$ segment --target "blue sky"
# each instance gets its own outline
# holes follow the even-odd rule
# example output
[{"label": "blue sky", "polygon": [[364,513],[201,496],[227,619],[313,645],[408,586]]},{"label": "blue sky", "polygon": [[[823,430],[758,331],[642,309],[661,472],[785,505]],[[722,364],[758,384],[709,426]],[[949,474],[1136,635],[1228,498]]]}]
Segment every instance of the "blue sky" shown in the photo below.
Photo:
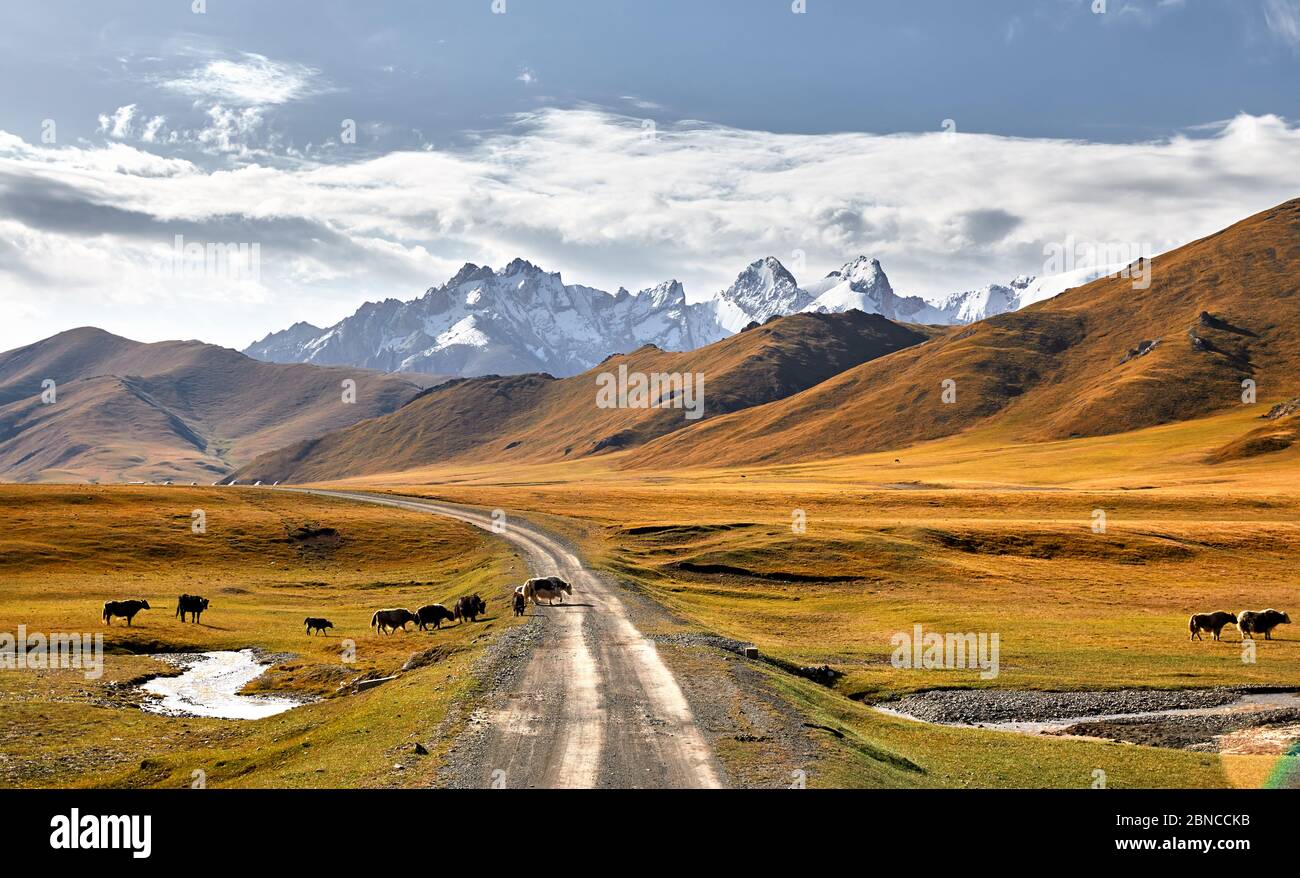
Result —
[{"label": "blue sky", "polygon": [[[774,132],[925,131],[953,118],[960,129],[1020,136],[1139,140],[1245,112],[1300,117],[1300,54],[1286,28],[1288,5],[1255,0],[1109,0],[1105,14],[1093,13],[1090,0],[809,0],[806,14],[793,15],[788,0],[507,0],[505,14],[491,15],[491,0],[394,0],[390,2],[210,0],[205,15],[194,15],[187,0],[99,3],[46,0],[38,4],[13,4],[0,39],[0,126],[16,133],[36,130],[32,121],[67,113],[70,135],[91,136],[98,112],[137,100],[174,113],[184,105],[180,97],[141,89],[141,73],[183,68],[193,51],[246,52],[314,67],[338,90],[285,117],[285,128],[299,145],[317,139],[339,117],[364,118],[443,142],[468,129],[491,127],[543,100],[558,105],[583,101],[618,107],[626,95],[657,104],[656,114]],[[519,80],[526,70],[536,78],[530,85]]]},{"label": "blue sky", "polygon": [[[468,261],[498,265],[517,254],[594,286],[639,288],[677,276],[696,300],[720,290],[748,261],[774,254],[808,282],[862,252],[879,256],[898,290],[933,296],[1040,271],[1044,244],[1069,238],[1134,241],[1164,250],[1296,194],[1300,90],[1299,0],[1108,0],[1099,15],[1092,0],[808,0],[801,15],[787,1],[504,0],[504,15],[488,0],[383,3],[208,0],[199,15],[190,0],[44,3],[8,3],[0,33],[0,300],[13,316],[0,333],[5,348],[88,322],[143,339],[196,336],[236,346],[298,319],[331,323],[368,298],[412,298]],[[155,269],[174,238],[260,243],[261,275],[252,282],[219,277],[177,285]],[[348,124],[357,126],[355,144],[340,137]]]}]

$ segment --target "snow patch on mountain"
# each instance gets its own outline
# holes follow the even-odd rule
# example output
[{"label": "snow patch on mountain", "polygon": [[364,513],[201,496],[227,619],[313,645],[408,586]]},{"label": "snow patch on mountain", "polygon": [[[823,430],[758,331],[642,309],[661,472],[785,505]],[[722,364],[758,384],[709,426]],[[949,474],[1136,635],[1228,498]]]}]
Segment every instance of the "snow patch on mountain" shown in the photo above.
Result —
[{"label": "snow patch on mountain", "polygon": [[1004,313],[1008,313],[1051,298],[1067,290],[1118,272],[1122,266],[1083,268],[1060,274],[1040,278],[1021,275],[1007,284],[991,284],[980,289],[951,294],[943,299],[938,308],[946,318],[944,322],[951,324],[968,324]]},{"label": "snow patch on mountain", "polygon": [[1104,267],[1085,267],[1054,275],[1027,279],[1019,298],[1019,309],[1052,298],[1067,290],[1084,285],[1100,278],[1117,274],[1127,266],[1118,264]]}]

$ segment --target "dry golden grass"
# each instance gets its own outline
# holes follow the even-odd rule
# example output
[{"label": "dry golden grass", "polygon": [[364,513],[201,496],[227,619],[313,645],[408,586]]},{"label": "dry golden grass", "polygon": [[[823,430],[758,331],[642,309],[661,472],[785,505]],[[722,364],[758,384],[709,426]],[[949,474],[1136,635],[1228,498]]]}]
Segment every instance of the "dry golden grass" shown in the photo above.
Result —
[{"label": "dry golden grass", "polygon": [[[616,456],[585,464],[425,470],[363,481],[392,490],[529,512],[568,530],[598,564],[640,586],[695,627],[755,643],[766,653],[803,664],[825,662],[847,673],[833,693],[780,682],[809,715],[830,715],[871,744],[931,765],[944,783],[1062,785],[1107,753],[1131,785],[1247,783],[1270,766],[1193,754],[926,728],[881,719],[856,703],[934,687],[1087,689],[1255,684],[1294,686],[1300,678],[1300,632],[1285,627],[1246,664],[1234,628],[1222,642],[1189,642],[1186,624],[1190,612],[1267,606],[1300,608],[1300,454],[1295,449],[1213,465],[1207,461],[1213,449],[1257,427],[1266,403],[1211,417],[1116,435],[1029,444],[989,428],[899,451],[801,464],[628,472]],[[1002,673],[994,680],[981,680],[975,671],[902,671],[890,666],[890,636],[918,624],[938,632],[999,632]],[[866,757],[847,755],[841,747],[826,757],[833,777],[843,783],[911,783]],[[791,530],[795,509],[806,513],[806,533]],[[1105,533],[1092,531],[1097,509],[1106,514]],[[948,763],[943,753],[956,753],[969,770]]]},{"label": "dry golden grass", "polygon": [[[189,785],[192,770],[204,769],[210,785],[350,786],[428,783],[448,731],[440,727],[453,700],[474,688],[471,663],[489,636],[511,622],[505,601],[520,564],[501,544],[472,527],[433,516],[261,489],[131,488],[0,486],[0,631],[104,633],[108,655],[103,679],[88,681],[80,671],[1,671],[0,701],[8,722],[0,742],[0,785]],[[249,648],[281,656],[257,687],[327,699],[274,717],[250,722],[156,716],[133,708],[112,685],[167,670],[146,653]],[[473,590],[489,600],[488,619],[477,624],[379,637],[368,624],[376,608],[450,601]],[[392,675],[414,654],[431,649],[430,665],[359,696],[333,697],[340,684],[363,675]],[[120,619],[105,627],[99,617],[104,599],[142,597],[152,604],[128,629]],[[199,625],[174,619],[175,598],[182,592],[203,594],[213,602]],[[329,617],[336,626],[329,637],[306,636],[302,620],[308,615]],[[391,770],[420,739],[434,755],[397,774]],[[293,532],[303,525],[337,530],[337,538],[293,539]],[[191,532],[194,509],[205,511],[207,533]],[[355,661],[344,661],[344,640],[355,641]]]},{"label": "dry golden grass", "polygon": [[[1246,665],[1232,629],[1224,642],[1187,642],[1186,615],[1195,610],[1272,605],[1295,612],[1300,603],[1294,572],[1300,553],[1300,456],[1295,449],[1213,465],[1208,452],[1258,425],[1263,406],[1122,435],[1017,445],[992,431],[967,434],[893,453],[783,466],[628,473],[617,468],[618,456],[578,464],[422,471],[364,480],[375,487],[526,512],[576,539],[594,562],[643,588],[693,627],[754,642],[766,653],[801,663],[828,663],[848,673],[833,691],[772,671],[772,686],[812,722],[842,731],[823,746],[814,782],[837,785],[1087,786],[1094,767],[1105,768],[1113,786],[1253,785],[1277,762],[917,725],[874,714],[865,703],[896,693],[938,686],[1066,689],[1262,683],[1293,686],[1300,677],[1300,633],[1285,628]],[[257,637],[183,627],[156,611],[139,634],[115,626],[112,636],[147,644],[163,630],[173,645],[264,645],[299,653],[308,667],[333,661],[320,639],[299,638],[301,616],[328,596],[344,606],[324,614],[361,628],[372,606],[454,594],[473,582],[509,587],[508,561],[480,558],[480,537],[437,519],[255,490],[0,489],[7,545],[22,561],[1,572],[27,571],[0,604],[0,621],[13,626],[16,605],[46,626],[93,618],[104,592],[171,596],[216,570],[251,593],[222,597],[205,621]],[[194,764],[209,767],[211,784],[298,785],[423,783],[432,780],[432,760],[392,772],[412,740],[445,741],[439,721],[453,700],[474,694],[466,671],[483,630],[425,636],[463,648],[429,668],[361,696],[329,700],[254,724],[170,719],[89,704],[80,681],[6,682],[5,701],[23,729],[54,728],[44,742],[19,734],[0,748],[26,774],[9,782],[181,785]],[[964,671],[901,672],[889,665],[890,635],[920,622],[927,630],[999,632],[1002,674],[988,682]],[[308,559],[281,539],[287,528],[311,522],[354,536],[327,561]],[[188,550],[189,509],[207,504],[210,537],[230,522],[226,535]],[[374,640],[377,673],[397,665],[416,637]],[[130,677],[147,660],[123,655],[109,676]],[[114,753],[107,769],[85,764],[85,752]],[[63,538],[85,514],[96,523],[87,535]],[[311,689],[319,680],[295,670],[285,683]],[[1107,512],[1106,533],[1092,532],[1094,509]],[[796,508],[808,516],[805,534],[790,530]]]},{"label": "dry golden grass", "polygon": [[[656,599],[703,628],[757,644],[765,651],[800,663],[828,663],[848,673],[840,688],[847,695],[880,695],[947,685],[1048,688],[1169,687],[1247,683],[1292,684],[1300,677],[1300,643],[1291,632],[1261,647],[1257,664],[1243,664],[1238,643],[1188,644],[1187,615],[1207,610],[1300,606],[1300,588],[1293,574],[1300,549],[1300,502],[1282,496],[1152,492],[931,489],[771,492],[704,490],[695,492],[676,485],[671,492],[644,488],[521,495],[518,489],[437,490],[429,493],[569,516],[590,522],[586,545],[600,564],[645,586]],[[981,681],[968,672],[901,674],[889,665],[890,637],[917,624],[942,632],[1000,632],[1003,670],[996,682]],[[1095,509],[1106,511],[1106,533],[1092,532]],[[792,532],[795,509],[807,516],[807,532]]]}]

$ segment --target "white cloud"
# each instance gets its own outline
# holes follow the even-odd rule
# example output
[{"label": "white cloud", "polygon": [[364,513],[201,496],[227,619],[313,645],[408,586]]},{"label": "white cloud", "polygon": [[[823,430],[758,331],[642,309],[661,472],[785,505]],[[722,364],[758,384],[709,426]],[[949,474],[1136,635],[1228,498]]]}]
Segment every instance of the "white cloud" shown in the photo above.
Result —
[{"label": "white cloud", "polygon": [[116,140],[126,140],[136,136],[141,143],[179,145],[190,147],[209,154],[247,160],[272,157],[267,143],[276,140],[264,133],[265,109],[256,106],[230,107],[219,104],[194,107],[206,121],[198,128],[174,128],[164,132],[167,119],[162,114],[146,118],[139,116],[135,104],[120,108],[111,115],[100,114],[98,131]]},{"label": "white cloud", "polygon": [[159,115],[143,118],[136,103],[120,108],[111,115],[99,115],[99,132],[121,141],[136,136],[143,143],[179,144],[213,154],[243,159],[272,158],[271,149],[278,139],[267,134],[264,124],[267,112],[278,105],[322,95],[333,91],[316,69],[302,64],[276,61],[259,54],[245,53],[236,58],[214,57],[207,50],[188,49],[185,56],[202,61],[186,71],[148,78],[163,89],[193,98],[193,110],[203,121],[192,127],[175,124],[165,132],[166,117]]},{"label": "white cloud", "polygon": [[526,67],[524,67],[516,78],[519,81],[530,86],[537,82],[537,77],[534,71]]},{"label": "white cloud", "polygon": [[622,95],[619,99],[637,109],[648,110],[661,110],[665,109],[663,105],[656,102],[631,95]]},{"label": "white cloud", "polygon": [[[1185,8],[1185,0],[1110,0],[1106,12],[1100,19],[1104,24],[1121,23],[1135,24],[1144,27],[1151,27],[1160,22],[1165,14],[1180,11]],[[1089,4],[1085,4],[1086,8],[1091,8]]]},{"label": "white cloud", "polygon": [[120,107],[111,115],[99,114],[98,119],[98,131],[118,140],[122,140],[130,137],[133,129],[132,123],[138,106],[134,103]]},{"label": "white cloud", "polygon": [[142,130],[140,137],[143,142],[150,143],[158,142],[161,130],[166,121],[164,116],[158,115],[149,119],[145,124]]},{"label": "white cloud", "polygon": [[261,107],[232,108],[217,104],[206,109],[210,124],[195,132],[188,132],[188,138],[199,145],[212,151],[224,153],[234,153],[246,156],[251,153],[250,144],[264,123]]},{"label": "white cloud", "polygon": [[1300,4],[1295,0],[1264,0],[1264,14],[1267,25],[1274,36],[1281,40],[1294,49],[1300,48]]},{"label": "white cloud", "polygon": [[187,96],[241,107],[278,105],[320,94],[329,89],[321,83],[319,70],[302,64],[275,61],[259,54],[245,53],[237,59],[225,58],[210,59],[197,69],[160,81],[164,88]]},{"label": "white cloud", "polygon": [[[1300,130],[1273,116],[1243,116],[1189,135],[1142,143],[1111,144],[970,134],[778,134],[693,123],[644,128],[641,120],[592,109],[548,110],[522,116],[510,130],[484,134],[460,150],[415,150],[326,165],[302,162],[211,171],[114,141],[97,148],[45,147],[0,132],[0,239],[14,244],[0,255],[0,284],[43,309],[41,321],[15,319],[0,326],[0,350],[82,323],[118,321],[119,331],[143,337],[194,337],[238,346],[302,318],[324,324],[345,315],[367,298],[413,297],[467,260],[498,265],[519,255],[593,286],[641,288],[672,276],[683,280],[694,300],[713,294],[754,258],[806,253],[800,280],[809,282],[860,253],[878,256],[899,292],[939,295],[1042,270],[1044,245],[1065,240],[1142,243],[1158,253],[1296,195],[1293,182],[1300,178]],[[261,283],[238,291],[218,281],[177,285],[151,271],[151,260],[182,225],[188,239],[261,243]],[[257,108],[212,108],[211,148],[238,150],[240,138],[263,123]]]}]

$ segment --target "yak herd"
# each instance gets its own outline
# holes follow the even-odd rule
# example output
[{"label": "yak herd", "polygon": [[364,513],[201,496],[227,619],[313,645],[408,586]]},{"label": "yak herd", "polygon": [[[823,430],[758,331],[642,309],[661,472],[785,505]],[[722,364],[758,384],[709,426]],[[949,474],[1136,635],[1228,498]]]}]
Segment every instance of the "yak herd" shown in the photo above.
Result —
[{"label": "yak herd", "polygon": [[1189,639],[1202,639],[1201,632],[1211,632],[1214,641],[1220,640],[1221,631],[1229,624],[1237,626],[1243,641],[1248,638],[1253,640],[1255,634],[1263,634],[1266,640],[1271,640],[1271,633],[1279,625],[1292,623],[1287,613],[1270,608],[1258,611],[1241,611],[1235,614],[1224,611],[1191,615],[1188,623]]},{"label": "yak herd", "polygon": [[[437,603],[422,606],[414,611],[404,608],[386,608],[375,611],[369,624],[380,634],[391,634],[413,623],[422,631],[430,625],[439,630],[443,622],[475,622],[488,611],[486,602],[476,593],[458,598],[450,608]],[[1201,632],[1210,632],[1214,641],[1220,640],[1223,629],[1229,625],[1237,626],[1243,640],[1262,634],[1265,640],[1271,640],[1274,628],[1291,622],[1288,613],[1271,608],[1257,611],[1198,613],[1191,616],[1188,622],[1189,639],[1202,639]],[[556,599],[563,603],[565,595],[572,595],[572,586],[558,576],[532,578],[517,588],[511,598],[514,615],[523,615],[529,602],[537,605],[545,599],[550,606]],[[151,608],[146,599],[106,601],[103,606],[103,622],[110,626],[112,618],[124,618],[129,627],[137,613]],[[176,617],[196,623],[209,606],[209,599],[196,595],[182,594],[177,600]],[[304,621],[306,633],[327,635],[334,626],[329,619],[308,616]]]},{"label": "yak herd", "polygon": [[[475,622],[487,613],[487,602],[477,593],[458,598],[450,608],[437,603],[422,606],[414,611],[404,608],[386,608],[375,611],[369,624],[380,634],[391,634],[413,623],[422,631],[431,625],[438,630],[444,622]],[[529,600],[536,605],[545,600],[552,605],[557,598],[562,604],[565,595],[572,595],[572,586],[559,576],[532,578],[516,589],[512,597],[512,604],[515,615],[523,615]],[[141,611],[152,609],[146,599],[110,600],[103,603],[103,624],[110,625],[113,618],[124,618],[128,626]],[[181,594],[177,601],[175,616],[185,622],[198,623],[203,612],[209,608],[209,600],[199,595]],[[329,619],[310,616],[303,620],[307,635],[318,633],[326,636],[335,626]]]}]

